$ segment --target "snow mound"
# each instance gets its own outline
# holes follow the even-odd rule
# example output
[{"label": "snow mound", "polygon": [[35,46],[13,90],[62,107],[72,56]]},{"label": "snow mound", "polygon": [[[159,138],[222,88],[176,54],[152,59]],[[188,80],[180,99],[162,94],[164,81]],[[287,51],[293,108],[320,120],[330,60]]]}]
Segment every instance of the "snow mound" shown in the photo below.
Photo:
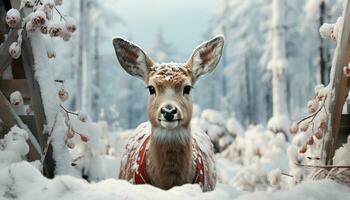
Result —
[{"label": "snow mound", "polygon": [[288,117],[283,115],[278,115],[280,116],[275,116],[271,118],[268,122],[267,126],[269,130],[275,133],[282,132],[284,135],[285,133],[286,138],[288,138],[288,134],[287,134],[289,129],[290,123]]},{"label": "snow mound", "polygon": [[[258,125],[259,126],[251,127],[245,132],[244,136],[238,136],[232,144],[224,151],[218,155],[219,163],[226,162],[231,163],[221,167],[218,173],[218,178],[224,183],[230,184],[240,190],[250,191],[263,190],[272,190],[286,188],[287,186],[284,180],[282,180],[278,175],[277,170],[286,172],[288,169],[287,163],[288,163],[286,150],[288,145],[283,134],[279,133],[276,134],[264,129],[263,127]],[[220,172],[223,167],[226,172],[232,174],[229,176]]]},{"label": "snow mound", "polygon": [[240,196],[237,200],[252,200],[256,199],[263,200],[278,200],[282,199],[287,200],[303,199],[316,200],[325,200],[330,198],[335,200],[346,199],[350,199],[350,189],[343,185],[338,184],[330,180],[323,180],[321,181],[307,181],[295,187],[290,190],[286,190],[271,192],[257,192],[247,195]]},{"label": "snow mound", "polygon": [[231,118],[228,119],[226,123],[226,126],[229,132],[233,135],[238,136],[242,136],[244,132],[244,128],[243,127],[236,119],[231,117]]},{"label": "snow mound", "polygon": [[29,147],[26,141],[29,137],[28,133],[24,130],[16,126],[15,126],[11,128],[11,130],[4,137],[3,139],[0,139],[0,167],[4,165],[6,166],[7,165],[11,163],[21,161],[24,157],[29,151]]},{"label": "snow mound", "polygon": [[222,115],[217,111],[211,109],[207,109],[202,112],[201,117],[205,120],[211,123],[221,125],[225,125],[225,121],[226,121]]},{"label": "snow mound", "polygon": [[195,116],[192,120],[192,124],[197,127],[199,127],[206,133],[207,133],[213,143],[215,152],[221,152],[227,148],[234,140],[237,136],[243,134],[244,130],[242,126],[236,119],[232,117],[226,120],[222,113],[218,111],[211,109],[205,109],[199,116],[198,108],[196,108],[196,112],[197,112]]},{"label": "snow mound", "polygon": [[117,199],[122,200],[150,199],[159,200],[169,199],[174,200],[179,199],[224,200],[238,199],[245,200],[253,200],[258,199],[263,200],[267,199],[271,200],[276,199],[319,199],[317,200],[329,199],[330,195],[334,199],[350,199],[350,189],[342,185],[336,183],[330,180],[314,181],[308,181],[290,190],[272,192],[240,193],[234,188],[230,186],[222,184],[218,184],[215,190],[211,192],[203,193],[198,185],[191,185],[191,184],[175,187],[167,191],[162,190],[149,185],[132,185],[125,181],[112,179],[105,180],[97,183],[88,183],[87,181],[70,176],[65,175],[61,176],[57,176],[53,179],[48,179],[42,176],[40,172],[32,165],[27,162],[20,162],[0,169],[0,195],[6,199],[24,199],[28,200],[33,199],[42,200],[46,199],[57,200],[63,199],[65,200],[96,199],[113,200]]},{"label": "snow mound", "polygon": [[330,38],[333,33],[334,25],[335,24],[331,24],[325,23],[320,27],[319,31],[322,38]]}]

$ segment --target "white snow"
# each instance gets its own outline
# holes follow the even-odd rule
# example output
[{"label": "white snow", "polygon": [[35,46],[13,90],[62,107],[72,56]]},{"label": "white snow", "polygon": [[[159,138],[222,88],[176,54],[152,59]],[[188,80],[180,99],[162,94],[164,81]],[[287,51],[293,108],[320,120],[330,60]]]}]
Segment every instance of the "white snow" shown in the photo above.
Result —
[{"label": "white snow", "polygon": [[0,168],[8,165],[12,163],[21,161],[24,157],[29,151],[29,147],[27,143],[26,142],[29,138],[28,134],[25,130],[21,129],[16,126],[15,126],[11,128],[11,129],[4,137],[3,139],[0,139]]},{"label": "white snow", "polygon": [[258,192],[251,194],[242,196],[236,199],[243,200],[252,200],[256,199],[263,200],[277,200],[281,199],[288,200],[302,199],[319,200],[326,200],[330,198],[335,200],[338,199],[346,199],[350,198],[349,188],[343,185],[336,184],[332,181],[328,180],[321,181],[307,181],[295,187],[290,190],[282,191],[276,191],[271,193],[267,192]]},{"label": "white snow", "polygon": [[20,162],[0,169],[0,194],[6,198],[27,199],[76,199],[74,200],[83,199],[126,199],[130,200],[137,199],[170,199],[200,199],[231,199],[237,196],[237,191],[230,187],[223,185],[219,185],[217,190],[209,193],[202,193],[198,185],[185,185],[181,187],[176,187],[168,191],[164,191],[148,185],[141,185],[135,186],[125,181],[110,179],[95,183],[90,184],[83,180],[68,176],[57,176],[54,180],[45,179],[35,167],[26,162]]},{"label": "white snow", "polygon": [[279,169],[275,169],[273,170],[268,174],[268,178],[269,182],[272,186],[278,185],[281,181],[282,179],[282,175],[280,170]]},{"label": "white snow", "polygon": [[333,40],[338,41],[340,39],[341,33],[341,29],[343,26],[343,17],[339,17],[336,22],[334,27],[332,36],[331,36]]},{"label": "white snow", "polygon": [[[89,135],[91,139],[87,144],[75,141],[77,145],[70,155],[78,155],[73,152],[82,148],[89,149],[81,160],[77,162],[78,168],[82,168],[92,182],[90,183],[83,179],[67,175],[59,175],[50,180],[43,177],[39,170],[42,166],[37,162],[29,163],[21,160],[28,151],[28,146],[25,142],[29,134],[15,126],[0,142],[0,159],[7,161],[0,164],[0,195],[6,199],[12,198],[21,199],[55,199],[126,199],[130,200],[137,199],[205,199],[209,200],[244,199],[250,200],[261,199],[316,199],[320,200],[328,199],[331,194],[333,199],[345,199],[350,198],[350,189],[331,180],[313,181],[306,181],[296,186],[287,187],[286,182],[295,178],[282,176],[281,172],[288,172],[285,167],[286,162],[286,145],[283,134],[272,134],[261,127],[253,127],[247,131],[243,139],[240,135],[227,150],[215,157],[218,173],[218,183],[215,190],[211,192],[203,193],[198,185],[188,184],[165,191],[149,185],[133,185],[123,180],[116,180],[118,172],[120,158],[116,158],[112,155],[107,156],[107,142],[115,148],[115,155],[120,155],[120,150],[126,139],[133,135],[131,131],[119,132],[113,140],[112,135],[103,133],[103,123],[93,124],[88,121],[84,123],[80,121],[75,117],[72,124],[76,126],[85,125],[85,130],[90,130]],[[240,154],[227,153],[234,148],[240,149]],[[342,149],[335,154],[343,156]],[[245,191],[256,191],[251,194]],[[298,177],[300,174],[291,174]],[[259,192],[256,190],[269,190]],[[202,149],[210,149],[203,146]],[[84,132],[83,128],[78,130]],[[105,140],[106,136],[110,140]]]},{"label": "white snow", "polygon": [[6,22],[10,28],[15,28],[20,21],[21,18],[20,15],[19,11],[16,9],[13,8],[9,10],[6,15]]},{"label": "white snow", "polygon": [[23,106],[24,104],[23,98],[20,92],[19,91],[15,91],[11,93],[10,96],[10,101],[12,105],[19,106]]},{"label": "white snow", "polygon": [[63,123],[63,117],[59,110],[59,101],[56,88],[53,77],[52,70],[49,66],[50,66],[50,62],[47,56],[46,44],[44,36],[39,32],[41,31],[37,30],[29,35],[33,49],[34,63],[35,77],[40,85],[40,89],[47,122],[47,126],[50,130],[54,126],[52,134],[51,132],[52,138],[53,154],[55,158],[56,162],[56,167],[55,172],[58,174],[70,174],[72,171],[71,163],[71,159],[67,149],[64,142],[65,140],[65,127]]},{"label": "white snow", "polygon": [[31,114],[29,108],[31,107],[27,105],[24,105],[24,101],[22,96],[20,92],[18,91],[14,91],[14,92],[10,94],[10,101],[11,105],[14,110],[18,115],[22,115]]},{"label": "white snow", "polygon": [[[348,142],[344,144],[338,149],[337,149],[333,158],[333,165],[338,166],[350,166],[350,138],[348,135],[347,141]],[[340,183],[345,183],[348,187],[350,184],[350,173],[348,169],[346,168],[342,168],[336,169],[338,168],[334,168],[328,172],[327,177],[329,177],[335,180],[339,180],[342,182]]]},{"label": "white snow", "polygon": [[169,199],[173,200],[180,199],[222,200],[243,199],[247,200],[266,199],[292,199],[308,199],[327,200],[331,195],[332,199],[350,199],[350,189],[347,187],[334,182],[330,180],[316,181],[307,181],[289,190],[276,191],[272,192],[263,191],[254,193],[240,192],[233,187],[225,184],[218,184],[215,190],[211,192],[202,193],[198,185],[193,185],[189,184],[173,188],[167,191],[164,191],[149,185],[134,185],[122,180],[109,179],[94,183],[89,183],[84,180],[65,175],[57,176],[53,179],[45,179],[35,167],[36,163],[31,164],[27,162],[19,162],[6,166],[0,167],[0,193],[3,198],[8,199],[24,199],[28,200],[32,199],[43,200],[49,199],[56,200],[63,199],[67,200],[94,199],[101,199],[110,200],[119,199],[123,200],[150,199],[160,200]]},{"label": "white snow", "polygon": [[[273,170],[277,170],[285,172],[288,172],[288,162],[286,152],[287,142],[286,144],[285,137],[281,133],[275,134],[266,130],[260,126],[256,126],[248,129],[243,136],[238,136],[230,146],[217,156],[219,164],[218,169],[218,178],[224,183],[231,184],[240,190],[253,191],[260,190],[264,190],[276,188],[286,188],[287,186],[284,179],[278,182],[269,183],[269,177]],[[221,162],[230,163],[223,166],[221,166]],[[232,174],[229,176],[226,174]]]},{"label": "white snow", "polygon": [[225,125],[225,120],[223,116],[217,111],[211,109],[207,109],[203,111],[201,117],[205,120],[211,123],[219,125]]},{"label": "white snow", "polygon": [[77,116],[80,121],[85,122],[87,121],[87,117],[88,118],[86,113],[82,111],[79,111],[77,112],[78,116]]},{"label": "white snow", "polygon": [[215,110],[211,109],[206,109],[199,115],[199,109],[200,108],[196,107],[197,112],[192,120],[192,124],[197,127],[199,127],[206,132],[209,136],[214,145],[215,151],[221,152],[229,146],[238,135],[242,135],[244,131],[242,126],[236,119],[232,117],[225,119],[223,114]]},{"label": "white snow", "polygon": [[74,19],[70,17],[65,17],[65,23],[66,29],[70,32],[75,32],[75,31],[77,28],[76,23]]},{"label": "white snow", "polygon": [[339,17],[336,22],[335,24],[331,24],[325,23],[321,26],[319,30],[321,37],[325,38],[329,38],[333,40],[333,41],[337,41],[340,36],[340,31],[339,31],[343,24],[343,17]]},{"label": "white snow", "polygon": [[12,58],[17,59],[20,57],[21,53],[21,44],[17,42],[14,42],[10,45],[9,50],[9,54],[10,54]]},{"label": "white snow", "polygon": [[276,115],[269,119],[267,126],[268,128],[268,129],[276,133],[280,132],[284,133],[286,137],[288,137],[287,132],[289,129],[289,125],[290,123],[288,117],[284,115]]},{"label": "white snow", "polygon": [[331,38],[331,34],[332,35],[334,31],[333,32],[334,28],[334,24],[332,24],[324,23],[320,28],[319,30],[321,37],[326,38]]},{"label": "white snow", "polygon": [[336,150],[335,155],[333,159],[333,164],[335,165],[342,166],[340,165],[346,166],[350,166],[350,137],[348,137],[348,139],[347,143],[343,144],[343,146]]},{"label": "white snow", "polygon": [[[52,38],[45,37],[45,45],[47,53],[48,58],[54,58],[56,57],[56,53],[55,48],[51,39]],[[62,95],[65,96],[67,96],[67,94]]]},{"label": "white snow", "polygon": [[33,25],[37,27],[41,27],[40,26],[45,24],[46,20],[46,14],[41,10],[37,10],[34,12],[29,16]]},{"label": "white snow", "polygon": [[66,30],[65,24],[62,22],[52,22],[46,27],[48,28],[48,32],[51,37],[57,37],[62,35]]},{"label": "white snow", "polygon": [[232,117],[227,120],[226,125],[227,129],[229,132],[230,133],[235,136],[242,136],[244,133],[244,128],[242,126],[235,118]]}]

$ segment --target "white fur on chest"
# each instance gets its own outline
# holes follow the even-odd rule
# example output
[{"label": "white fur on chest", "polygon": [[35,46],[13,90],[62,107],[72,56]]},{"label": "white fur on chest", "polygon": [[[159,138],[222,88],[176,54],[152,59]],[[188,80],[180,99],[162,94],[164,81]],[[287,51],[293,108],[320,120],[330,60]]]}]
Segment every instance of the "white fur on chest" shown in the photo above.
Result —
[{"label": "white fur on chest", "polygon": [[159,127],[160,128],[155,128],[152,134],[153,134],[153,141],[154,141],[159,144],[184,144],[189,140],[191,136],[188,130],[184,128],[181,127],[172,129],[167,129]]}]

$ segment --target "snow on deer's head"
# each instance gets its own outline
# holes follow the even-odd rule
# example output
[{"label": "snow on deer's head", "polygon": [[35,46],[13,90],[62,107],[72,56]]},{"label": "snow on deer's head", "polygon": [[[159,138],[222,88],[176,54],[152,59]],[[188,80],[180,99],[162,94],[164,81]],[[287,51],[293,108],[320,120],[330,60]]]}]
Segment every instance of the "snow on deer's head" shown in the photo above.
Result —
[{"label": "snow on deer's head", "polygon": [[113,39],[113,43],[120,65],[131,75],[142,79],[148,87],[150,93],[148,105],[148,116],[153,128],[163,128],[168,130],[178,128],[176,127],[188,128],[192,117],[192,103],[190,91],[195,83],[201,76],[213,71],[220,60],[224,43],[224,38],[220,35],[211,40],[203,43],[196,48],[192,55],[186,63],[164,63],[160,64],[153,62],[141,48],[136,45],[121,38],[117,37]]}]

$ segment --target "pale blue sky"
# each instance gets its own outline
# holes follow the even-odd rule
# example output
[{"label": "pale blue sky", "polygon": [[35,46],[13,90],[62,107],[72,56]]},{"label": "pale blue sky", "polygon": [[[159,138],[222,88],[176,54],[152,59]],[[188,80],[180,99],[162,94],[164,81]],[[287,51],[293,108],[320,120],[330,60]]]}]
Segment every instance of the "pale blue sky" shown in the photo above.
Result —
[{"label": "pale blue sky", "polygon": [[204,40],[203,36],[209,28],[209,21],[213,12],[218,8],[221,1],[217,0],[136,0],[120,0],[114,4],[116,12],[126,21],[128,32],[113,29],[113,34],[122,36],[132,40],[147,51],[150,51],[153,41],[154,43],[156,33],[161,29],[166,40],[172,43],[174,47],[176,47],[178,52],[184,55],[190,54],[194,48]]}]

